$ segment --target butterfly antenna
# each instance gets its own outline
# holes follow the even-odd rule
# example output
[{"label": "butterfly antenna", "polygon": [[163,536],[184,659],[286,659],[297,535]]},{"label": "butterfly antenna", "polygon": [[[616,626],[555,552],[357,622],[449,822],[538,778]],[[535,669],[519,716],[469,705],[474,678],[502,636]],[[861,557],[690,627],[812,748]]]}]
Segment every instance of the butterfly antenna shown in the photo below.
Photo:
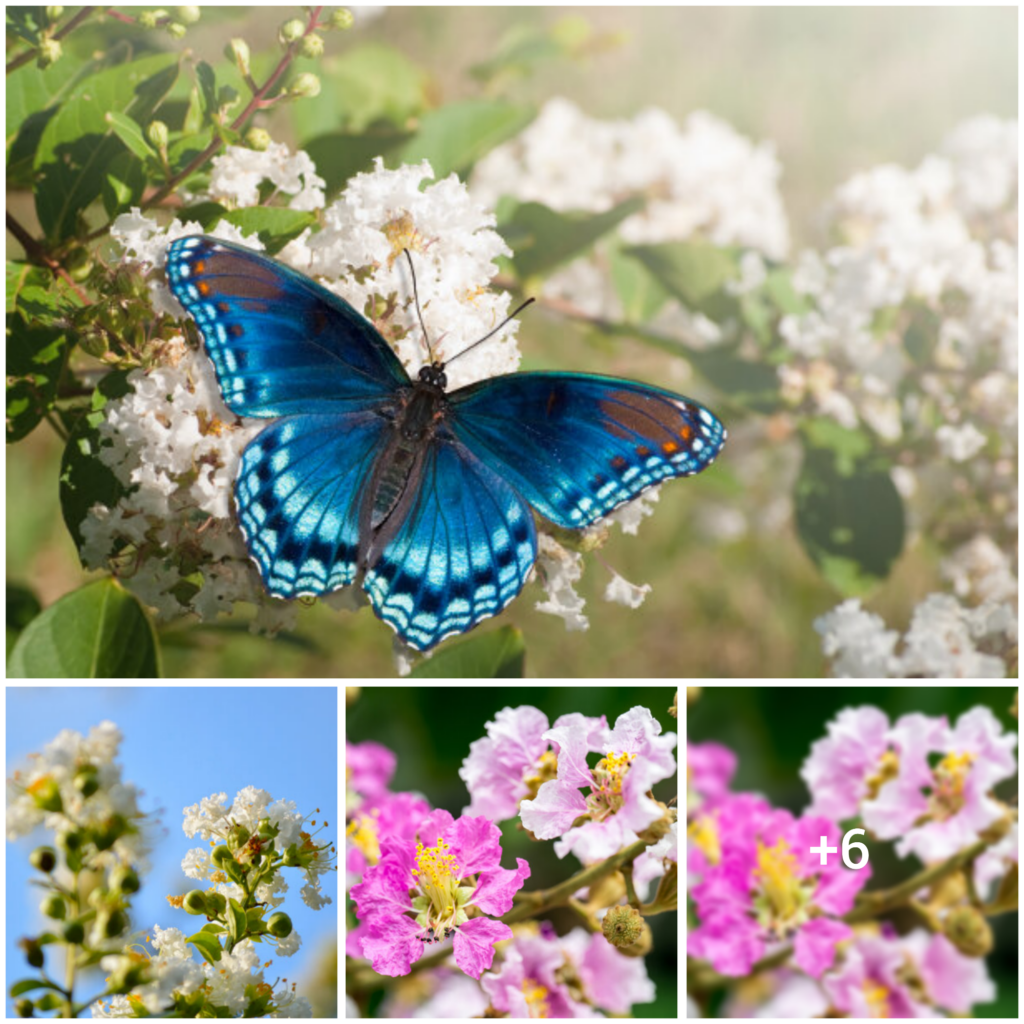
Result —
[{"label": "butterfly antenna", "polygon": [[431,364],[435,363],[435,359],[429,337],[425,325],[418,295],[418,291],[415,272],[409,249],[402,249],[410,268],[415,304],[425,343],[428,350],[428,354]]},{"label": "butterfly antenna", "polygon": [[536,300],[531,297],[524,302],[518,307],[496,327],[488,333],[446,361],[446,365],[450,365],[455,359],[459,358],[489,339],[499,332],[510,322],[514,319],[527,307]]}]

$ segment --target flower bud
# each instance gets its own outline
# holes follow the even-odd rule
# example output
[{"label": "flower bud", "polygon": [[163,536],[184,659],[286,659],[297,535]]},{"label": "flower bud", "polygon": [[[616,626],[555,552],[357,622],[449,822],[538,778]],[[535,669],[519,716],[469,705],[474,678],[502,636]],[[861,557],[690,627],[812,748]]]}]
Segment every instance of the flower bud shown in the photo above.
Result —
[{"label": "flower bud", "polygon": [[235,825],[229,832],[226,838],[226,845],[230,851],[236,851],[245,846],[250,837],[250,832],[244,825]]},{"label": "flower bud", "polygon": [[223,844],[216,847],[211,854],[211,859],[214,864],[223,869],[228,862],[234,861],[234,854],[229,846]]},{"label": "flower bud", "polygon": [[292,933],[293,927],[290,917],[285,912],[277,912],[268,919],[266,927],[268,932],[272,935],[278,938],[286,938]]},{"label": "flower bud", "polygon": [[319,58],[324,53],[324,42],[322,37],[314,33],[311,33],[303,38],[299,50],[301,56],[309,58]]},{"label": "flower bud", "polygon": [[116,841],[128,831],[128,822],[122,815],[113,814],[92,832],[91,837],[98,850],[103,851],[110,849]]},{"label": "flower bud", "polygon": [[234,62],[243,75],[250,75],[250,50],[244,39],[240,38],[233,38],[225,48],[224,52],[226,57]]},{"label": "flower bud", "polygon": [[44,954],[42,946],[35,939],[29,938],[24,938],[18,941],[18,946],[23,949],[26,955],[27,962],[34,968],[42,968],[44,964]]},{"label": "flower bud", "polygon": [[668,709],[668,714],[674,718],[678,718],[678,689],[677,689],[674,696],[672,705]]},{"label": "flower bud", "polygon": [[37,807],[41,810],[53,812],[60,812],[64,809],[58,783],[52,776],[45,776],[28,785],[28,792]]},{"label": "flower bud", "polygon": [[150,142],[159,150],[165,150],[169,142],[169,131],[167,126],[163,121],[157,120],[153,120],[149,125],[147,129],[147,136]]},{"label": "flower bud", "polygon": [[[98,770],[96,766],[91,764],[79,766],[74,777],[74,786],[83,797],[87,798],[95,794],[99,790]],[[66,261],[69,272],[74,276],[86,267],[86,275],[91,268],[91,261],[87,250],[82,247],[77,247],[69,255]]]},{"label": "flower bud", "polygon": [[73,920],[65,924],[63,931],[63,936],[65,941],[70,944],[80,944],[84,941],[85,935],[84,925],[78,920]]},{"label": "flower bud", "polygon": [[77,829],[72,831],[59,833],[57,837],[57,843],[66,852],[77,852],[82,846],[85,840],[84,834]]},{"label": "flower bud", "polygon": [[46,916],[55,920],[63,920],[66,915],[66,905],[63,897],[56,893],[51,893],[46,896],[40,905],[41,912]]},{"label": "flower bud", "polygon": [[127,918],[123,911],[117,907],[108,912],[99,916],[103,933],[108,938],[114,938],[121,934],[127,926]]},{"label": "flower bud", "polygon": [[979,958],[987,955],[992,950],[993,938],[991,928],[982,914],[974,907],[966,905],[951,910],[946,917],[943,930],[946,936],[955,947],[966,956]]},{"label": "flower bud", "polygon": [[134,869],[123,865],[114,869],[111,874],[110,885],[113,892],[124,894],[132,894],[138,891],[140,887],[140,881]]},{"label": "flower bud", "polygon": [[637,910],[631,906],[622,905],[610,908],[602,921],[602,930],[605,937],[610,943],[618,948],[629,946],[635,943],[641,936],[643,921],[641,916]]},{"label": "flower bud", "polygon": [[663,811],[663,816],[649,825],[645,830],[637,833],[638,838],[652,845],[660,840],[669,833],[675,820],[674,814],[667,809],[665,805],[656,801]]},{"label": "flower bud", "polygon": [[637,941],[631,945],[620,947],[619,952],[626,956],[639,958],[647,955],[651,951],[653,943],[652,934],[649,924],[645,921],[641,921],[641,934]]},{"label": "flower bud", "polygon": [[52,24],[59,20],[64,11],[64,6],[47,6],[45,9],[46,18],[48,23]]},{"label": "flower bud", "polygon": [[331,14],[328,19],[328,23],[331,28],[343,30],[347,30],[351,28],[354,22],[354,18],[351,12],[345,8],[336,8]]},{"label": "flower bud", "polygon": [[305,24],[302,19],[295,18],[287,21],[280,27],[278,37],[281,45],[286,47],[302,38],[306,28]]},{"label": "flower bud", "polygon": [[313,73],[305,72],[298,75],[288,90],[289,95],[296,98],[312,98],[320,94],[321,88],[321,83],[319,77]]},{"label": "flower bud", "polygon": [[37,66],[43,70],[57,61],[62,55],[62,47],[60,41],[50,38],[42,40],[39,45],[37,60]]},{"label": "flower bud", "polygon": [[256,127],[252,127],[245,133],[244,140],[247,146],[253,151],[262,152],[266,151],[272,141],[272,137],[268,131],[262,128]]},{"label": "flower bud", "polygon": [[171,37],[175,39],[182,39],[186,34],[186,26],[178,22],[171,21],[164,26],[166,30]]},{"label": "flower bud", "polygon": [[24,1018],[28,1018],[34,1016],[34,1008],[31,1000],[23,998],[19,1000],[15,1003],[15,1009],[18,1016]]},{"label": "flower bud", "polygon": [[199,6],[180,6],[175,8],[175,14],[178,21],[185,25],[193,24],[199,21],[201,16],[201,11]]},{"label": "flower bud", "polygon": [[187,893],[183,901],[183,908],[187,913],[198,916],[207,914],[208,909],[207,905],[206,894],[201,890],[195,889]]},{"label": "flower bud", "polygon": [[223,913],[226,909],[227,903],[226,897],[218,891],[210,891],[205,894],[206,898],[207,912],[208,916],[216,916]]},{"label": "flower bud", "polygon": [[138,14],[137,19],[139,25],[143,28],[155,28],[160,20],[167,17],[167,10],[160,9],[152,11],[143,11]]},{"label": "flower bud", "polygon": [[46,846],[39,846],[30,853],[29,860],[30,864],[35,868],[46,873],[51,872],[56,865],[56,852],[52,847]]}]

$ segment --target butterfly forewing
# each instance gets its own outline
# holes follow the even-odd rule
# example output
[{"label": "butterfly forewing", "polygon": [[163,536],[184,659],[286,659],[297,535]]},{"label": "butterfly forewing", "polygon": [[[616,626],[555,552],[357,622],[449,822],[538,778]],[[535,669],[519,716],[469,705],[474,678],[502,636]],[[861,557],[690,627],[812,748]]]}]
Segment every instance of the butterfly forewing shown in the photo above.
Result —
[{"label": "butterfly forewing", "polygon": [[450,394],[452,430],[478,455],[486,459],[541,515],[565,529],[585,527],[664,479],[696,474],[712,463],[727,437],[723,426],[710,412],[688,399],[655,387],[611,377],[563,373],[520,373],[481,381]]},{"label": "butterfly forewing", "polygon": [[210,238],[194,236],[173,241],[167,252],[167,278],[173,293],[197,323],[214,366],[225,403],[240,416],[275,417],[298,413],[339,411],[343,408],[368,408],[389,397],[394,388],[410,383],[395,354],[371,324],[340,298],[307,277],[246,248]]}]

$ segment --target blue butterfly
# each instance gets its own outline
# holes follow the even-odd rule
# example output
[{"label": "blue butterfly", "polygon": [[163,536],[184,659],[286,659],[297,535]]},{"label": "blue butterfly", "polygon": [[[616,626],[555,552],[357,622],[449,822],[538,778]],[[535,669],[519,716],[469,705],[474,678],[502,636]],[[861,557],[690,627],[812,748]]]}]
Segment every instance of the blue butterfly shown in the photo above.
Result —
[{"label": "blue butterfly", "polygon": [[313,280],[243,246],[195,235],[172,242],[166,255],[169,287],[199,327],[226,405],[240,416],[274,420],[243,451],[235,483],[235,506],[246,543],[269,593],[281,598],[323,594],[360,580],[375,611],[408,645],[424,651],[502,611],[523,587],[537,556],[534,512],[560,527],[580,530],[664,479],[698,473],[714,461],[727,436],[719,419],[689,399],[650,385],[590,374],[535,372],[500,375],[447,393],[444,363],[431,361],[413,382],[384,338],[353,307]]}]

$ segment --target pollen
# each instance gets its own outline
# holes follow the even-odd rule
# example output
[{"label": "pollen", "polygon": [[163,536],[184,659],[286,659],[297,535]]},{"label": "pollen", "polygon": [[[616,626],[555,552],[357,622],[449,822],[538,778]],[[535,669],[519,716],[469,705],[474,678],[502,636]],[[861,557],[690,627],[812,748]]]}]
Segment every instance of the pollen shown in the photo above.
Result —
[{"label": "pollen", "polygon": [[799,881],[797,877],[797,862],[784,838],[779,840],[772,848],[766,847],[759,839],[757,857],[758,865],[754,870],[753,874],[776,917],[782,921],[788,921],[796,916],[800,903]]},{"label": "pollen", "polygon": [[425,250],[425,244],[422,237],[418,232],[412,217],[408,212],[403,213],[385,225],[382,230],[391,246],[391,252],[388,257],[388,268],[392,268],[395,260],[401,256],[403,250],[420,251]]},{"label": "pollen", "polygon": [[885,986],[867,977],[862,984],[864,997],[869,1009],[869,1017],[879,1019],[891,1017],[890,1002],[890,990]]},{"label": "pollen", "polygon": [[522,991],[527,1005],[528,1015],[531,1019],[548,1019],[550,1009],[547,998],[549,989],[529,978],[524,978],[521,985]]},{"label": "pollen", "polygon": [[721,860],[721,849],[719,833],[717,823],[712,817],[705,815],[697,818],[688,825],[687,832],[688,837],[693,840],[705,855],[708,861],[713,865],[719,864]]},{"label": "pollen", "polygon": [[361,815],[351,820],[346,829],[346,836],[352,839],[356,846],[363,853],[369,865],[374,865],[378,863],[380,856],[380,848],[378,838],[377,824],[372,818],[365,815]]},{"label": "pollen", "polygon": [[613,793],[617,794],[621,793],[623,776],[630,766],[636,755],[624,752],[620,754],[610,753],[597,764],[597,769],[604,769],[609,775],[608,785]]}]

